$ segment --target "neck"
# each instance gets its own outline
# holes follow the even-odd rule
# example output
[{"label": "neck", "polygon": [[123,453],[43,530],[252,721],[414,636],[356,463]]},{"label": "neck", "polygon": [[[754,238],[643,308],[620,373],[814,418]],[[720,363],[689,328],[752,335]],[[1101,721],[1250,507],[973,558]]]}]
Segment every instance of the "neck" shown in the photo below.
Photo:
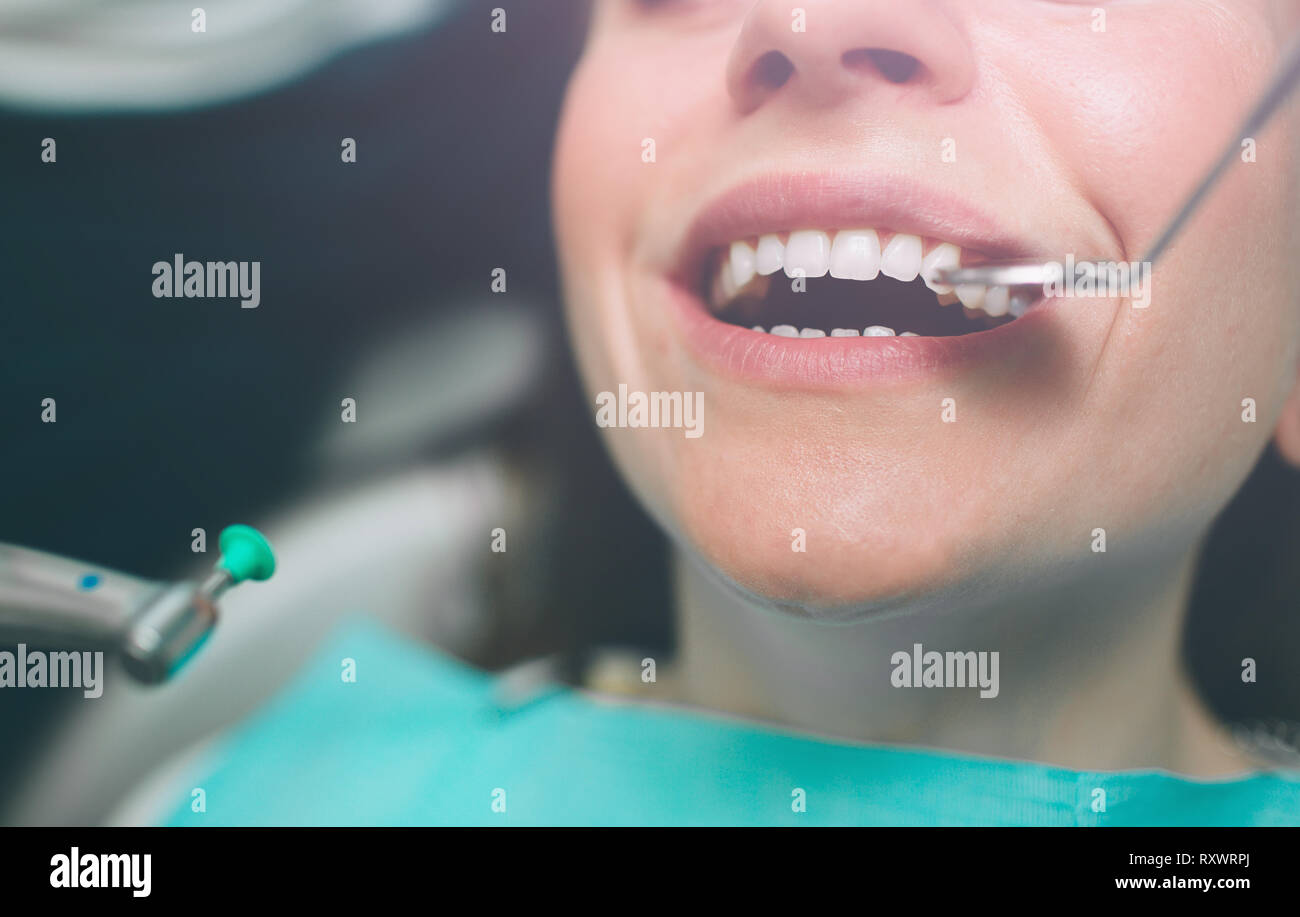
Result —
[{"label": "neck", "polygon": [[[1054,594],[1027,595],[989,607],[890,616],[851,623],[826,623],[757,607],[678,550],[675,561],[679,643],[678,692],[690,703],[831,737],[1037,761],[1080,770],[1103,770],[1154,767],[1194,776],[1223,776],[1253,767],[1203,709],[1188,682],[1181,663],[1181,634],[1195,554],[1106,583],[1074,583]],[[997,694],[981,697],[981,687],[897,687],[921,669],[912,659],[935,651],[997,654]]]}]

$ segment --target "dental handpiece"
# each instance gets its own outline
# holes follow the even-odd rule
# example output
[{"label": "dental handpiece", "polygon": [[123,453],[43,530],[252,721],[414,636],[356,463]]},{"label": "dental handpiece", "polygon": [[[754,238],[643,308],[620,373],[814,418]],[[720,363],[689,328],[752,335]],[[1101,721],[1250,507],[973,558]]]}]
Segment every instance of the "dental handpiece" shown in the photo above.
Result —
[{"label": "dental handpiece", "polygon": [[161,683],[176,673],[196,652],[215,626],[218,615],[217,599],[231,587],[246,580],[267,580],[275,570],[275,557],[267,540],[250,526],[236,525],[225,528],[218,539],[222,556],[211,574],[202,581],[167,582],[143,579],[60,556],[0,543],[0,640],[16,640],[52,648],[95,647],[119,654],[129,674],[145,683]]}]

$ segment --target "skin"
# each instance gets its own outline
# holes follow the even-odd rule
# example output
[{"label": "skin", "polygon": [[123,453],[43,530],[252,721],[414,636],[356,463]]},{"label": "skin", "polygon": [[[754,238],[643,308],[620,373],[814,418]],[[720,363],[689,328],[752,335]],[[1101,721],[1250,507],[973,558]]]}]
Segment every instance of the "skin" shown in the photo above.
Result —
[{"label": "skin", "polygon": [[[665,279],[688,225],[708,202],[745,178],[776,172],[879,168],[959,194],[1055,251],[1134,261],[1170,217],[1263,87],[1300,18],[1296,0],[1137,0],[1081,4],[1040,0],[805,0],[807,32],[791,31],[791,4],[756,0],[596,0],[587,48],[571,80],[557,141],[552,197],[572,340],[588,391],[704,391],[705,435],[693,440],[672,429],[604,429],[620,471],[676,544],[681,648],[676,691],[687,701],[828,735],[924,745],[1092,768],[1155,766],[1196,775],[1232,773],[1251,765],[1203,714],[1179,669],[1177,648],[1191,573],[1202,537],[1269,443],[1300,465],[1300,264],[1290,247],[1300,229],[1299,106],[1293,105],[1257,137],[1257,162],[1236,165],[1156,268],[1151,307],[1135,311],[1125,299],[1065,300],[1050,318],[1050,346],[1011,361],[830,390],[740,383],[694,358],[667,304]],[[921,641],[927,648],[1000,651],[1002,693],[987,701],[968,691],[906,691],[890,687],[890,655]],[[891,49],[920,62],[911,78],[896,84],[846,52]],[[754,77],[754,62],[775,51],[789,60],[791,77],[776,87]],[[956,139],[957,161],[940,162],[940,139]],[[955,398],[958,422],[941,423],[942,399]],[[1258,422],[1242,422],[1242,398],[1256,400]],[[642,138],[655,138],[656,161],[642,162]],[[1107,10],[1106,31],[1092,31],[1094,7]],[[806,552],[791,550],[792,529],[806,531]],[[1093,551],[1094,529],[1106,529],[1107,552]]]}]

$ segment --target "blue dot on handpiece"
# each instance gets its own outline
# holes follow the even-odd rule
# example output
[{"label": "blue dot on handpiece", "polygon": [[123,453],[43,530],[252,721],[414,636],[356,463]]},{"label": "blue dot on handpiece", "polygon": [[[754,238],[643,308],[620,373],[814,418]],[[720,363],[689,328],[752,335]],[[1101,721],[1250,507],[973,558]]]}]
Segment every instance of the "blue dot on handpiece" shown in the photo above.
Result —
[{"label": "blue dot on handpiece", "polygon": [[86,590],[91,590],[98,586],[100,582],[100,578],[98,574],[89,573],[82,576],[79,584],[81,589]]}]

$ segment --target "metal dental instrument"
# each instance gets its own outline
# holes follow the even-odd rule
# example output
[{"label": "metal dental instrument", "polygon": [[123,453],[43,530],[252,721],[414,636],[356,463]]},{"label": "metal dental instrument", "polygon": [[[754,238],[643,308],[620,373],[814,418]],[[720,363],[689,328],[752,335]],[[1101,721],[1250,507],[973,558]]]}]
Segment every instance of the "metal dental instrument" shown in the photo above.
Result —
[{"label": "metal dental instrument", "polygon": [[0,639],[20,641],[58,650],[102,649],[120,654],[127,672],[144,683],[164,682],[193,656],[215,625],[218,616],[217,599],[232,586],[247,580],[267,580],[275,570],[275,559],[269,543],[258,531],[244,524],[225,528],[218,539],[222,556],[211,574],[201,582],[170,582],[146,580],[55,555],[0,543]]},{"label": "metal dental instrument", "polygon": [[[1300,41],[1297,41],[1285,56],[1271,84],[1226,146],[1224,151],[1142,259],[1141,263],[1154,264],[1171,243],[1188,219],[1231,163],[1238,157],[1242,139],[1253,135],[1269,120],[1300,82]],[[1020,287],[1043,286],[1051,279],[1062,279],[1060,263],[1029,260],[1009,260],[981,264],[966,268],[946,269],[935,272],[934,282],[949,285],[974,285]],[[1087,263],[1079,260],[1076,265]]]}]

